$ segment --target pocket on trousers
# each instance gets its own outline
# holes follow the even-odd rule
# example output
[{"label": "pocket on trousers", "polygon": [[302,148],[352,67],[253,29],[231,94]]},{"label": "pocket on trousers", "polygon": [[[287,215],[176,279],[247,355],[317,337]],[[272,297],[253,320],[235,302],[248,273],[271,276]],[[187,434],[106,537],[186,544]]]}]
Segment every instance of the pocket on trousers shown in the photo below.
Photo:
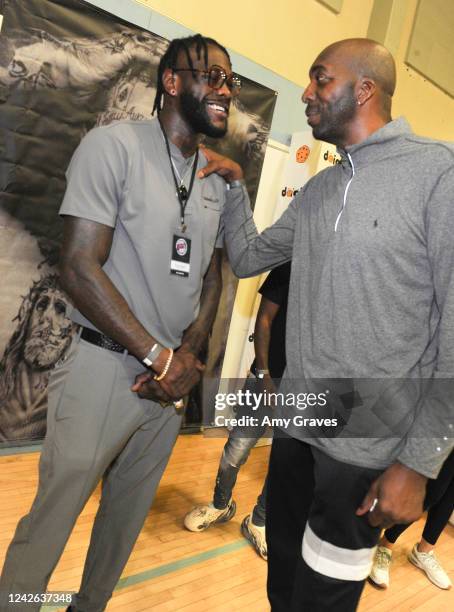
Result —
[{"label": "pocket on trousers", "polygon": [[77,337],[74,337],[65,357],[58,362],[51,372],[48,385],[48,416],[52,415],[56,416],[62,395],[63,395],[68,375],[77,357],[79,350],[79,341]]},{"label": "pocket on trousers", "polygon": [[116,363],[105,349],[101,349],[79,342],[73,358],[66,363],[56,374],[61,375],[56,399],[55,416],[56,420],[60,420],[70,418],[76,415],[85,415],[88,419],[96,412],[101,413],[103,409],[110,401],[113,387],[115,383],[116,373]]}]

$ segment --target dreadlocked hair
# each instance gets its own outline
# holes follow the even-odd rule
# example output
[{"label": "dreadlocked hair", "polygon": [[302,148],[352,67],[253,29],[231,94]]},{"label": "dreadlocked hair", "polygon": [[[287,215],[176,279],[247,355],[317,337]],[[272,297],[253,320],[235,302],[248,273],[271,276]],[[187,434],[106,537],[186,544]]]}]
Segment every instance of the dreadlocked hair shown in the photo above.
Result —
[{"label": "dreadlocked hair", "polygon": [[[226,49],[215,40],[211,38],[202,36],[200,33],[192,36],[183,38],[175,39],[170,43],[158,66],[157,83],[157,90],[153,105],[152,116],[156,111],[159,116],[162,105],[162,98],[165,92],[162,81],[164,71],[168,68],[173,69],[177,67],[177,63],[180,52],[183,52],[188,62],[189,67],[194,71],[194,67],[189,50],[195,46],[198,61],[203,57],[205,68],[208,68],[208,45],[216,46],[227,56],[230,62],[230,56]],[[195,76],[195,71],[192,76]]]}]

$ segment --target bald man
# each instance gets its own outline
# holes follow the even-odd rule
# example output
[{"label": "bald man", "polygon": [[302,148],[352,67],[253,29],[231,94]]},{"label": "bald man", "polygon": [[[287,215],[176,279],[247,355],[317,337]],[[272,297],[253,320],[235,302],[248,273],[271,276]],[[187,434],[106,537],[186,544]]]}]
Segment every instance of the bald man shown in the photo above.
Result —
[{"label": "bald man", "polygon": [[[395,64],[387,49],[368,39],[348,39],[329,46],[314,60],[302,99],[315,137],[336,144],[343,162],[317,174],[299,192],[279,221],[259,235],[239,192],[224,212],[226,242],[232,267],[238,276],[251,276],[292,260],[286,339],[287,365],[279,391],[285,399],[275,412],[283,419],[280,434],[276,430],[271,456],[266,526],[269,558],[268,592],[273,612],[303,611],[355,611],[371,564],[381,527],[416,520],[422,513],[427,480],[435,478],[453,446],[454,304],[454,147],[414,135],[405,119],[391,117],[391,101],[395,86]],[[203,174],[215,171],[228,179],[239,175],[237,166],[212,154]]]}]

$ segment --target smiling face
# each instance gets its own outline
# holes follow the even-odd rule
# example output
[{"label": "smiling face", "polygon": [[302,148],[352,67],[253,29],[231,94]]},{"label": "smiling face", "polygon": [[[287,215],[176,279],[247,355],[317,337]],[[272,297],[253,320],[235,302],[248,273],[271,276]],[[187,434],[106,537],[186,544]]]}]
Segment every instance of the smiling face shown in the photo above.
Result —
[{"label": "smiling face", "polygon": [[303,103],[307,104],[306,111],[308,123],[312,128],[314,137],[338,145],[344,145],[348,140],[348,135],[354,122],[357,111],[357,102],[355,92],[356,77],[339,54],[323,55],[323,52],[315,61],[309,72],[310,82],[302,96]]},{"label": "smiling face", "polygon": [[[182,115],[194,132],[217,138],[223,137],[227,133],[228,117],[232,95],[225,82],[220,89],[212,89],[208,84],[207,75],[199,72],[184,71],[175,73],[181,81],[180,100],[180,110]],[[214,65],[221,67],[227,75],[231,75],[232,69],[228,58],[217,46],[208,45],[208,61],[206,67],[203,57],[198,59],[195,50],[191,48],[191,53],[194,69],[204,71]],[[187,58],[182,54],[178,63],[178,68],[189,68]]]}]

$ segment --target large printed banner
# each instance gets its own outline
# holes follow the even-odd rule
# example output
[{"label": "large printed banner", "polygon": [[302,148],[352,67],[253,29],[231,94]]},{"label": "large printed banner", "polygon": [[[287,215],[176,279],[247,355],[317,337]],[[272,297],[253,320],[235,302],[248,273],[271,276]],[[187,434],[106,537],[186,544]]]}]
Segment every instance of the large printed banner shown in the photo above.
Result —
[{"label": "large printed banner", "polygon": [[[44,437],[49,372],[68,350],[74,330],[67,313],[68,299],[59,287],[56,267],[61,231],[58,211],[65,188],[64,173],[73,152],[83,135],[92,127],[123,119],[150,119],[156,87],[156,74],[158,63],[168,44],[163,38],[134,26],[79,0],[0,0],[0,8],[4,18],[0,41],[0,267],[2,287],[0,301],[0,442],[30,441]],[[234,158],[243,165],[252,202],[257,189],[276,98],[276,92],[243,78],[244,86],[231,111],[228,134],[221,142],[207,141],[208,145]],[[224,292],[210,351],[210,376],[220,375],[236,284],[232,274],[224,265]]]}]

